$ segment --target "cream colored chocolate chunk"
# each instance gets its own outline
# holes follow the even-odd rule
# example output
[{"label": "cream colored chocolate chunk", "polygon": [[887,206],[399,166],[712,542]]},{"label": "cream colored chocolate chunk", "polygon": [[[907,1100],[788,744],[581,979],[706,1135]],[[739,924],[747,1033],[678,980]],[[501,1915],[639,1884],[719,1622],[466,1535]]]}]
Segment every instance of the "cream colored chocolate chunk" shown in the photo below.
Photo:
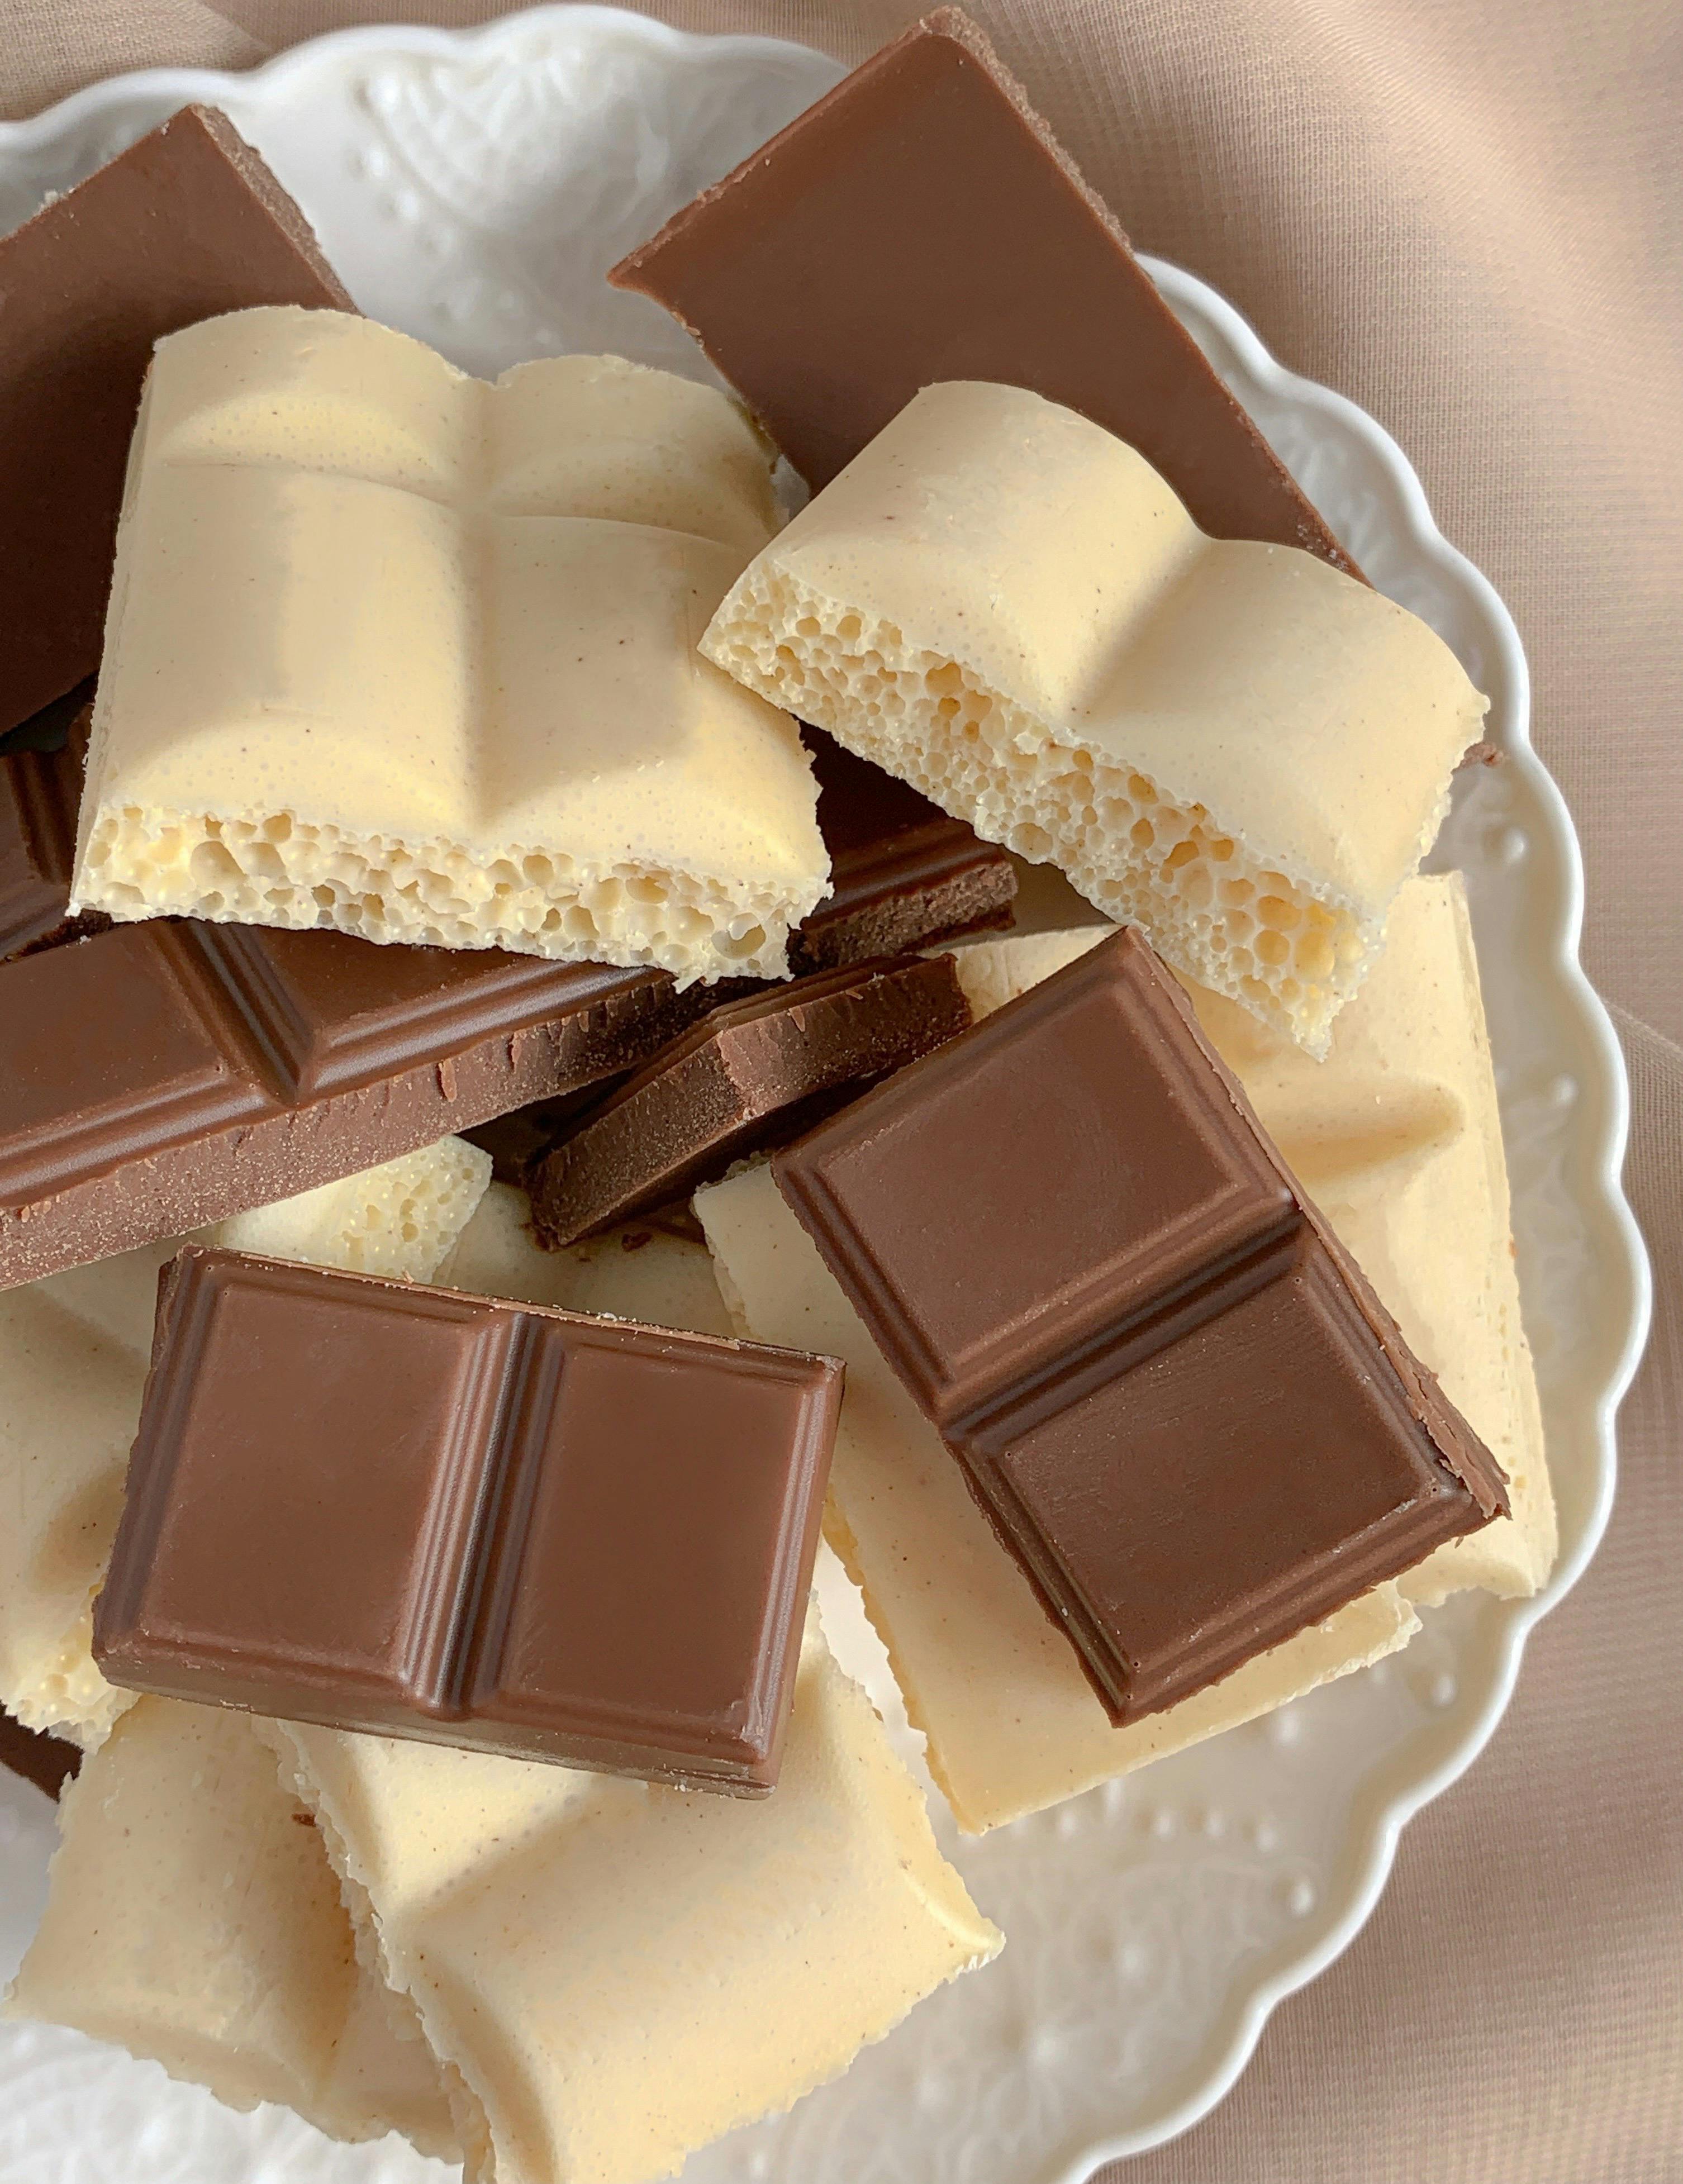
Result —
[{"label": "cream colored chocolate chunk", "polygon": [[937,1849],[921,1797],[866,1697],[833,1661],[814,1622],[808,1630],[778,1790],[759,1804],[430,1746],[280,1724],[265,1728],[289,1750],[334,1860],[373,1925],[387,1978],[413,2001],[430,2042],[460,2086],[469,2174],[479,2184],[634,2184],[674,2172],[691,2150],[833,2078],[936,1986],[994,1956],[1001,1942]]},{"label": "cream colored chocolate chunk", "polygon": [[[1541,1584],[1553,1559],[1554,1525],[1535,1385],[1523,1333],[1508,1235],[1508,1198],[1475,969],[1459,880],[1416,878],[1399,895],[1380,965],[1337,1026],[1329,1061],[1318,1065],[1226,1002],[1195,995],[1208,1031],[1297,1171],[1427,1363],[1509,1472],[1513,1513],[1181,1704],[1123,1730],[1112,1728],[1074,1658],[983,1518],[951,1457],[894,1373],[762,1167],[699,1193],[695,1201],[741,1332],[842,1357],[848,1373],[827,1512],[827,1535],[862,1591],[916,1724],[927,1734],[930,1768],[967,1830],[983,1831],[1261,1713],[1402,1646],[1417,1626],[1412,1604],[1468,1584],[1515,1596]],[[1103,937],[1089,929],[961,948],[960,976],[978,1017],[1048,975]]]},{"label": "cream colored chocolate chunk", "polygon": [[[0,1702],[25,1723],[96,1745],[133,1696],[108,1685],[92,1659],[90,1612],[114,1529],[149,1357],[159,1270],[177,1246],[167,1241],[0,1293]],[[489,1182],[489,1158],[459,1139],[451,1139],[302,1195],[235,1217],[200,1233],[200,1240],[351,1270],[427,1279],[455,1242]]]},{"label": "cream colored chocolate chunk", "polygon": [[1237,1001],[1315,1053],[1379,951],[1390,901],[1436,834],[1455,763],[1478,734],[1486,702],[1426,624],[1305,551],[1207,538],[1144,457],[1090,421],[1024,390],[955,382],[928,387],[751,562],[715,615],[701,649],[747,688],[820,727],[1029,861],[1054,862],[1107,916],[1140,926],[1177,971]]},{"label": "cream colored chocolate chunk", "polygon": [[160,2063],[171,2075],[205,2085],[235,2108],[284,2101],[333,2137],[366,2141],[396,2129],[431,2155],[460,2158],[441,2075],[431,2052],[376,1973],[358,1964],[353,1927],[310,1814],[280,1780],[276,1758],[244,1714],[149,1697],[139,1700],[64,1791],[46,1910],[8,1997],[6,2014],[63,2024]]},{"label": "cream colored chocolate chunk", "polygon": [[719,393],[613,358],[564,357],[521,365],[494,385],[468,378],[410,337],[349,315],[264,308],[203,322],[158,345],[131,458],[72,889],[77,905],[127,919],[164,913],[287,927],[333,926],[368,938],[662,967],[685,978],[783,972],[787,935],[828,886],[811,768],[792,722],[696,657],[695,641],[731,581],[775,524],[767,452],[741,410]]}]

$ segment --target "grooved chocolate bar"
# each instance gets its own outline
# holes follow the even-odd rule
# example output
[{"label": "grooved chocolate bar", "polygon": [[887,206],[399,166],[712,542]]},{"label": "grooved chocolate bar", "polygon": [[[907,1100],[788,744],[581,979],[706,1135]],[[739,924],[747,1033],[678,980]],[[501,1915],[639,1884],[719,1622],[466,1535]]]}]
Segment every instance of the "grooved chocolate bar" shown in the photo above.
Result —
[{"label": "grooved chocolate bar", "polygon": [[260,304],[354,308],[320,252],[307,222],[264,163],[220,112],[189,106],[0,242],[0,732],[11,727],[97,670],[129,445],[153,343],[164,335],[229,310]]},{"label": "grooved chocolate bar", "polygon": [[1351,560],[1160,297],[1122,231],[967,16],[944,8],[883,48],[612,270],[610,281],[651,296],[686,325],[815,492],[826,484],[928,383],[983,379],[1023,387],[1078,411],[1138,448],[1211,535],[1300,546],[1355,574]]},{"label": "grooved chocolate bar", "polygon": [[1017,881],[1008,855],[894,777],[850,752],[817,729],[802,727],[819,787],[817,818],[832,862],[832,891],[802,923],[791,945],[790,961],[796,972],[835,969],[928,945],[964,933],[1010,924]]},{"label": "grooved chocolate bar", "polygon": [[680,994],[667,975],[478,951],[377,946],[347,935],[156,920],[124,926],[0,967],[0,1288],[154,1240],[356,1172],[513,1108],[617,1074],[666,1043],[709,1004],[703,987]]},{"label": "grooved chocolate bar", "polygon": [[151,1373],[109,1577],[95,1608],[94,1657],[115,1684],[269,1713],[757,1796],[773,1786],[790,1701],[840,1393],[840,1366],[798,1354],[189,1246],[164,1272]]},{"label": "grooved chocolate bar", "polygon": [[558,1249],[599,1228],[692,1191],[750,1150],[796,1134],[822,1112],[967,1028],[972,1015],[950,956],[906,957],[814,975],[712,1010],[594,1109],[583,1114],[531,1173],[534,1232],[546,1248]]},{"label": "grooved chocolate bar", "polygon": [[1507,1508],[1501,1469],[1416,1359],[1358,1268],[1296,1187],[1168,974],[1138,933],[1127,928],[966,1034],[881,1085],[773,1160],[775,1178],[889,1360],[950,1444],[983,1507],[1067,1635],[1117,1723],[1170,1706]]}]

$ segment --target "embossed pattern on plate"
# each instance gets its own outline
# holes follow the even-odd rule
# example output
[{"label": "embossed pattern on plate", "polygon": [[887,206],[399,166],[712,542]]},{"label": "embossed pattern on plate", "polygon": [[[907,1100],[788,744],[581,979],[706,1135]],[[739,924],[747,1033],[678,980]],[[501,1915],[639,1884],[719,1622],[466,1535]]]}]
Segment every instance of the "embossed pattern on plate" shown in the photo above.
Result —
[{"label": "embossed pattern on plate", "polygon": [[[1618,1186],[1628,1098],[1617,1045],[1575,961],[1582,889],[1576,844],[1557,790],[1528,745],[1525,665],[1511,621],[1487,583],[1440,538],[1408,464],[1378,426],[1346,400],[1281,369],[1234,310],[1187,273],[1153,265],[1165,294],[1378,585],[1437,627],[1493,700],[1492,730],[1507,762],[1463,776],[1437,858],[1467,872],[1500,1077],[1526,1321],[1535,1348],[1561,1518],[1562,1566],[1546,1596],[1521,1605],[1468,1595],[1431,1613],[1407,1652],[1245,1728],[973,1843],[936,1812],[943,1841],[1010,1942],[998,1964],[935,1997],[836,2085],[694,2159],[687,2184],[1073,2184],[1105,2158],[1153,2144],[1194,2122],[1237,2076],[1271,2006],[1345,1947],[1378,1898],[1402,1822],[1475,1756],[1503,1710],[1527,1630],[1585,1565],[1603,1528],[1613,1485],[1612,1412],[1638,1358],[1647,1312],[1646,1261]],[[608,348],[704,376],[696,350],[651,304],[606,288],[605,268],[837,79],[829,58],[772,40],[692,38],[605,8],[542,8],[468,34],[380,29],[337,33],[242,78],[157,70],[95,86],[32,121],[0,129],[0,229],[194,97],[223,105],[297,194],[359,303],[481,372],[540,353]],[[103,2184],[445,2184],[450,2172],[399,2144],[337,2148],[278,2108],[241,2116],[150,2065],[53,2027],[0,2025],[0,2184],[33,2184],[47,2173]],[[53,1832],[47,1800],[0,1778],[0,1976],[9,1975],[38,1914]],[[837,1648],[894,1709],[858,1605],[833,1565],[823,1580]]]}]

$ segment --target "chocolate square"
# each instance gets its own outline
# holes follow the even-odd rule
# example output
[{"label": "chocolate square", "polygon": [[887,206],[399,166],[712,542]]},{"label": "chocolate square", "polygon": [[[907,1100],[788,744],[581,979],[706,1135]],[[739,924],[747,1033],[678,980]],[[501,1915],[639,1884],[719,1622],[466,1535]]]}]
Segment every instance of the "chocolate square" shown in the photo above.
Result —
[{"label": "chocolate square", "polygon": [[302,1719],[759,1796],[773,1786],[792,1694],[839,1396],[840,1368],[795,1354],[189,1246],[164,1270],[152,1368],[108,1582],[95,1607],[94,1655],[114,1683]]}]

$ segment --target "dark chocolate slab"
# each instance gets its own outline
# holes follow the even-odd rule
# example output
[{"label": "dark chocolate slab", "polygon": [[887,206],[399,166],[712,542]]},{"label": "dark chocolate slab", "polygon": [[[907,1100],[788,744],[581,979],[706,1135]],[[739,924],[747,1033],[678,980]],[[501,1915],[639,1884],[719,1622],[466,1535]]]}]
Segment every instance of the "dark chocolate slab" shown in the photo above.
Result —
[{"label": "dark chocolate slab", "polygon": [[475,952],[376,946],[349,936],[147,920],[0,966],[0,1286],[8,1286],[196,1227],[366,1168],[501,1113],[615,1076],[666,1043],[708,1006],[705,988],[680,994],[667,975]]},{"label": "dark chocolate slab", "polygon": [[950,956],[903,958],[812,975],[714,1009],[596,1107],[578,1116],[530,1173],[535,1234],[546,1248],[559,1249],[603,1227],[687,1194],[748,1152],[796,1134],[828,1109],[967,1028],[971,1012]]},{"label": "dark chocolate slab", "polygon": [[788,1716],[840,1391],[840,1367],[794,1354],[187,1246],[164,1272],[151,1372],[109,1574],[95,1607],[94,1656],[116,1684],[307,1720],[757,1795],[772,1786]]},{"label": "dark chocolate slab", "polygon": [[817,729],[802,727],[819,787],[817,818],[832,862],[832,892],[802,923],[791,944],[790,961],[796,972],[841,967],[930,945],[966,933],[1010,924],[1017,888],[1016,873],[1006,855],[897,778],[853,754]]},{"label": "dark chocolate slab", "polygon": [[178,114],[0,242],[0,732],[24,720],[97,669],[128,448],[153,345],[164,335],[219,313],[264,304],[353,309],[298,209],[257,155],[219,112],[192,106]]},{"label": "dark chocolate slab", "polygon": [[1413,1354],[1360,1270],[1295,1184],[1162,965],[1137,933],[1126,929],[821,1125],[772,1162],[780,1187],[891,1363],[948,1440],[981,1505],[1073,1645],[1112,1719],[1121,1723],[1175,1703],[1507,1509],[1502,1470]]},{"label": "dark chocolate slab", "polygon": [[815,492],[830,481],[925,384],[970,378],[1021,386],[1078,411],[1140,449],[1210,534],[1301,547],[1355,574],[1349,557],[1162,299],[1113,216],[1086,184],[973,23],[956,9],[941,9],[885,47],[612,270],[610,281],[660,301],[693,333]]},{"label": "dark chocolate slab", "polygon": [[5,1710],[0,1708],[0,1766],[31,1782],[54,1799],[60,1794],[64,1781],[78,1771],[82,1753],[76,1747],[54,1736],[27,1728]]}]

